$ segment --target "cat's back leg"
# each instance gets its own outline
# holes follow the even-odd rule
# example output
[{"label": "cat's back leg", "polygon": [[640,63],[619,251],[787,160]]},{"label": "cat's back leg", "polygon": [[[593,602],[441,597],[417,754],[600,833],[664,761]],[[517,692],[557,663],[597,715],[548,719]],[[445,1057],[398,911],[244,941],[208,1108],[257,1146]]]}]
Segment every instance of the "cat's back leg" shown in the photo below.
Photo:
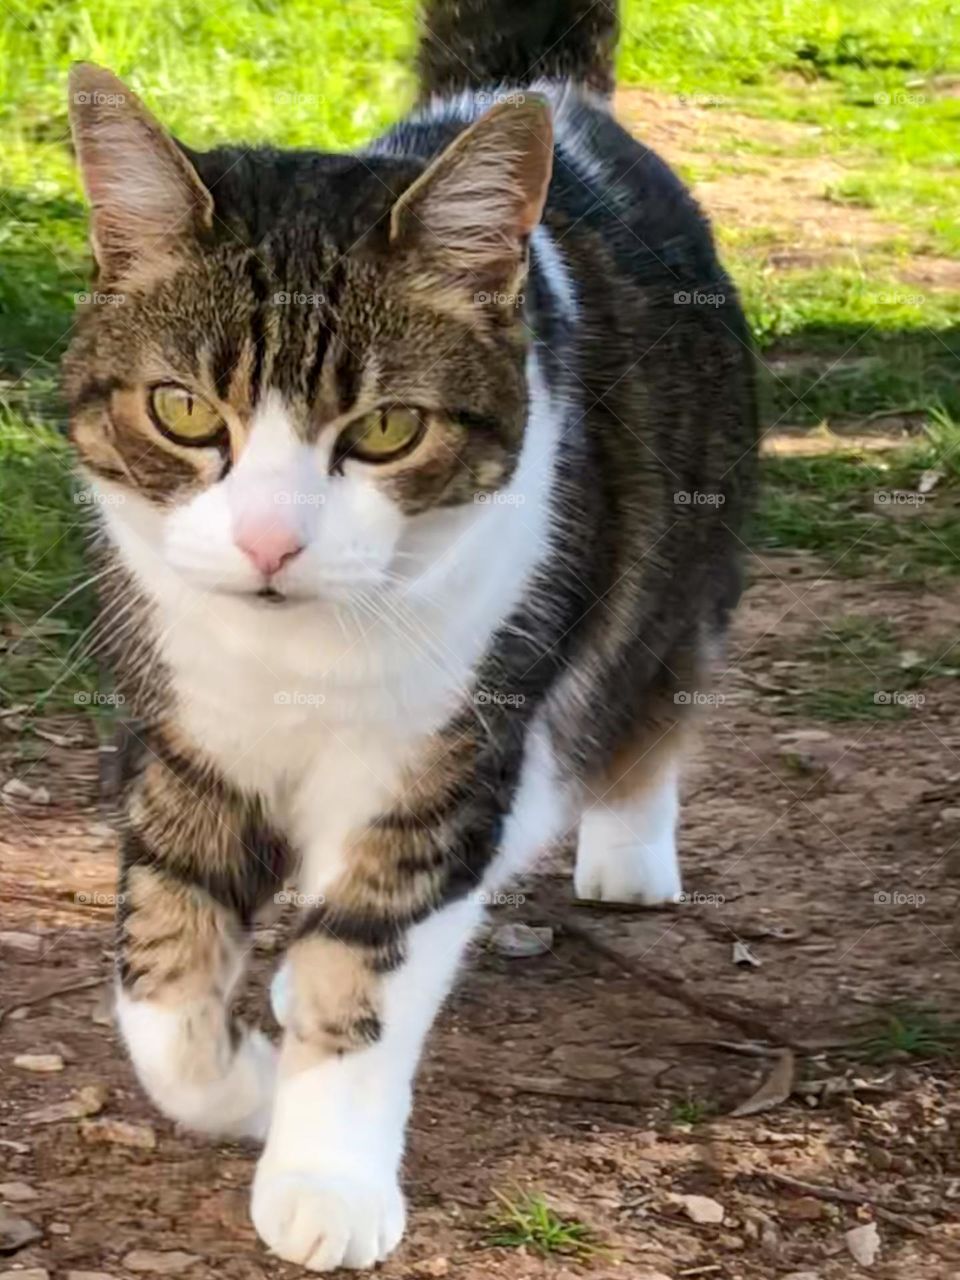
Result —
[{"label": "cat's back leg", "polygon": [[682,768],[692,737],[687,715],[661,699],[654,715],[648,716],[613,758],[603,775],[590,779],[578,831],[574,883],[577,898],[655,906],[677,902],[682,889],[677,843]]}]

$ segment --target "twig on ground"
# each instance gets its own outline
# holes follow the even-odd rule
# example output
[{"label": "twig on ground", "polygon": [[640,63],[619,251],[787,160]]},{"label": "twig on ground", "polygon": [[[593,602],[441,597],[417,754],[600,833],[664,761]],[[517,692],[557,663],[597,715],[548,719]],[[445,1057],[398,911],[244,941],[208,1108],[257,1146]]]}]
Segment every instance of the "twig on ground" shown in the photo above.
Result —
[{"label": "twig on ground", "polygon": [[890,1222],[911,1233],[923,1236],[928,1235],[928,1228],[889,1208],[884,1204],[867,1194],[804,1181],[785,1174],[764,1170],[752,1170],[747,1172],[749,1176],[770,1180],[813,1197],[830,1201],[868,1207],[880,1218]]},{"label": "twig on ground", "polygon": [[39,1004],[56,997],[91,988],[107,981],[105,976],[100,975],[83,979],[55,988],[22,997],[0,1008],[0,1026],[10,1013],[17,1009]]},{"label": "twig on ground", "polygon": [[590,929],[568,919],[557,919],[554,923],[558,933],[562,932],[583,942],[609,961],[667,997],[686,1005],[707,1019],[726,1023],[735,1026],[755,1040],[764,1040],[779,1048],[787,1047],[802,1052],[802,1048],[793,1041],[774,1031],[759,1019],[717,1003],[713,998],[700,996],[689,989],[683,980],[664,973],[646,964],[639,964],[596,937]]}]

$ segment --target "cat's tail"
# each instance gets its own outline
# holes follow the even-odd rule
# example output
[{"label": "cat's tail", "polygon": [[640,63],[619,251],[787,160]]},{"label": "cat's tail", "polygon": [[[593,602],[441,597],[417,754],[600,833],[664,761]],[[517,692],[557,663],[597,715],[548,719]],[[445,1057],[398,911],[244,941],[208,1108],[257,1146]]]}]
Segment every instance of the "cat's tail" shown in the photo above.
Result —
[{"label": "cat's tail", "polygon": [[572,80],[608,97],[614,89],[614,57],[619,30],[617,0],[427,0],[422,17],[418,61],[421,99],[499,85],[525,85],[542,78]]}]

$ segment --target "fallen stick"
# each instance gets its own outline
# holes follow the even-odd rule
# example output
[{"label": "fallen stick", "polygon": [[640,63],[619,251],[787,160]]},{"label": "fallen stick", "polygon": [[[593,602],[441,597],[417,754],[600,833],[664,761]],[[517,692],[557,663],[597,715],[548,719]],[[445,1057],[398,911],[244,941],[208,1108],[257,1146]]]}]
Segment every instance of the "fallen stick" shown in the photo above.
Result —
[{"label": "fallen stick", "polygon": [[753,1039],[765,1040],[778,1048],[788,1047],[799,1052],[805,1052],[797,1043],[776,1033],[758,1019],[716,1003],[708,997],[702,997],[688,990],[682,979],[674,978],[644,964],[639,964],[597,938],[590,929],[567,919],[554,921],[556,931],[577,938],[624,971],[671,999],[684,1004],[706,1018],[735,1026]]},{"label": "fallen stick", "polygon": [[107,977],[101,976],[85,978],[63,986],[23,997],[6,1006],[0,1007],[0,1026],[10,1013],[17,1009],[36,1005],[59,996],[91,988],[107,981]]},{"label": "fallen stick", "polygon": [[767,1179],[815,1198],[870,1208],[878,1217],[890,1222],[913,1234],[924,1236],[928,1235],[928,1228],[887,1207],[872,1197],[866,1194],[820,1184],[810,1183],[784,1174],[761,1170],[746,1171],[748,1176]]}]

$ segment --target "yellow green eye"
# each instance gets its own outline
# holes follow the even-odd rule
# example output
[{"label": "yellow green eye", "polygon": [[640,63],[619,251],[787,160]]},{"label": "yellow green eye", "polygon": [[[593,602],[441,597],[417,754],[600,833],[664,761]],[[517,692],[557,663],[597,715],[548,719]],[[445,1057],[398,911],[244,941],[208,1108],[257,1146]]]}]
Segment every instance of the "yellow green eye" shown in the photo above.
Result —
[{"label": "yellow green eye", "polygon": [[171,384],[154,387],[150,392],[149,401],[150,410],[156,424],[166,434],[183,444],[202,444],[211,443],[225,425],[222,416],[205,401],[185,388]]},{"label": "yellow green eye", "polygon": [[415,410],[402,407],[396,407],[377,411],[360,419],[346,428],[339,437],[335,450],[335,456],[338,461],[348,456],[370,463],[390,461],[412,450],[422,437],[425,428],[423,416]]}]

